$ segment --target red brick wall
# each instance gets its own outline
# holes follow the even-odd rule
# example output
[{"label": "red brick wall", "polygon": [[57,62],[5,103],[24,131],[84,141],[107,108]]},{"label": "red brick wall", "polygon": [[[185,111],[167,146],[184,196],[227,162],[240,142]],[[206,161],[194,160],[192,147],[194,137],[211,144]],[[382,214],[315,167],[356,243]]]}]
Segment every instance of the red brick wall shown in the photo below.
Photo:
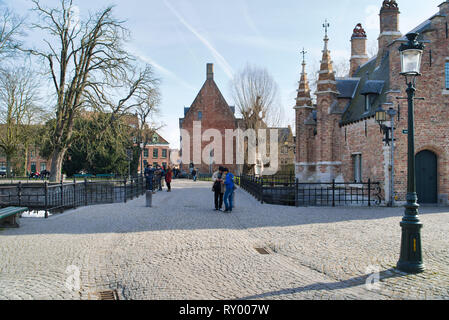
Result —
[{"label": "red brick wall", "polygon": [[[201,134],[210,129],[216,129],[220,131],[222,138],[221,142],[222,148],[222,159],[217,159],[217,163],[213,165],[214,171],[220,164],[228,167],[231,171],[235,173],[237,168],[235,164],[235,144],[234,142],[233,164],[225,164],[226,147],[225,142],[225,129],[236,130],[236,120],[229,106],[223,97],[213,79],[207,79],[184,119],[182,125],[182,129],[186,130],[190,136],[190,157],[193,162],[194,158],[194,150],[198,147],[194,148],[193,122],[198,120],[198,112],[202,112],[201,129]],[[195,167],[199,168],[200,173],[209,173],[209,162],[205,163],[201,160],[202,164],[195,164]],[[201,150],[211,143],[212,141],[201,141]],[[188,170],[190,163],[183,163],[183,170]]]},{"label": "red brick wall", "polygon": [[[426,44],[421,67],[422,76],[417,79],[416,88],[416,96],[425,98],[425,101],[415,100],[415,151],[429,150],[437,154],[438,168],[438,194],[449,194],[449,92],[443,95],[445,78],[444,67],[446,60],[449,56],[449,40],[446,36],[445,30],[449,17],[441,17],[433,20],[433,31],[424,33],[425,38],[431,42]],[[397,126],[399,139],[397,143],[398,148],[396,164],[397,168],[396,173],[402,199],[406,191],[407,143],[407,135],[402,134],[402,130],[406,130],[408,113],[406,100],[401,105],[401,120]],[[391,79],[395,89],[401,90],[400,96],[406,97],[404,78],[399,75],[400,69],[400,57],[397,49],[398,43],[391,47],[391,63],[392,68]]]},{"label": "red brick wall", "polygon": [[[145,160],[147,161],[147,163],[152,165],[155,163],[160,164],[158,165],[163,166],[164,162],[167,166],[171,165],[169,157],[170,155],[169,150],[169,146],[156,146],[148,145],[144,148],[149,150],[148,151],[148,157],[145,157],[145,153],[142,149],[142,153],[141,157]],[[156,158],[153,157],[153,152],[156,148],[158,151],[158,157]],[[138,171],[141,171],[142,158],[139,162],[139,167]],[[164,158],[162,157],[163,153],[162,150],[166,150],[166,157]]]},{"label": "red brick wall", "polygon": [[[425,101],[415,100],[415,153],[428,149],[437,155],[438,167],[438,194],[449,194],[449,93],[443,94],[444,88],[444,65],[449,55],[449,40],[446,36],[445,24],[449,19],[441,17],[433,20],[433,31],[425,33],[425,38],[432,43],[426,43],[421,70],[422,76],[417,79],[416,88],[416,96],[425,98]],[[370,178],[377,181],[384,181],[384,159],[381,142],[382,138],[377,125],[372,118],[368,122],[368,137],[364,136],[364,121],[343,127],[342,130],[346,130],[347,141],[346,139],[343,155],[343,170],[345,178],[350,181],[353,177],[351,156],[353,152],[362,152],[362,173],[364,179]],[[396,125],[395,176],[395,192],[400,201],[405,201],[407,185],[407,135],[402,133],[408,126],[407,121],[408,113],[406,100],[401,100],[400,121],[395,120]],[[393,103],[396,110],[398,104],[396,97],[407,97],[404,78],[400,74],[400,55],[398,50],[399,42],[389,46],[391,71],[390,88],[389,101]],[[430,55],[432,51],[432,60]]]}]

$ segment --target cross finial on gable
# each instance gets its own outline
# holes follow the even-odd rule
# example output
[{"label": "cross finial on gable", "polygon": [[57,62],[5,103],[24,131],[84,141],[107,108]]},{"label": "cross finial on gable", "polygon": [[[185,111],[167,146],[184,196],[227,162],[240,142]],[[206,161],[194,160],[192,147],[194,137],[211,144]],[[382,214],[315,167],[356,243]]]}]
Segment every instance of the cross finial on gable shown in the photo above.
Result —
[{"label": "cross finial on gable", "polygon": [[328,30],[330,26],[330,25],[327,19],[326,18],[324,25],[323,23],[323,27],[325,30],[325,38],[328,38]]},{"label": "cross finial on gable", "polygon": [[303,60],[303,64],[305,64],[305,55],[307,54],[307,50],[306,52],[304,47],[303,49],[300,53],[302,54]]}]

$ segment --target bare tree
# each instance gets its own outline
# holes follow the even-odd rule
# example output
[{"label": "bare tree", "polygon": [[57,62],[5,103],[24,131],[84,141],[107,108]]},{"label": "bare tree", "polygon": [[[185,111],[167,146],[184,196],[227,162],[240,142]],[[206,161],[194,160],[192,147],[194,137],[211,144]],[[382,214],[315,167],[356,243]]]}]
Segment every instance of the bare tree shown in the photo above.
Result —
[{"label": "bare tree", "polygon": [[138,128],[137,132],[138,140],[138,149],[141,156],[141,165],[142,171],[144,166],[142,152],[145,148],[152,140],[153,135],[160,129],[164,126],[163,124],[158,122],[154,117],[160,113],[159,106],[161,101],[161,97],[160,92],[157,87],[147,91],[145,96],[135,108],[135,113],[138,119]]},{"label": "bare tree", "polygon": [[6,156],[7,168],[7,173],[9,177],[11,173],[11,161],[13,157],[17,152],[30,138],[27,134],[28,131],[26,127],[32,124],[32,118],[29,117],[37,108],[36,104],[38,91],[38,85],[35,80],[36,79],[30,70],[24,68],[0,70],[0,148]]},{"label": "bare tree", "polygon": [[[282,110],[279,100],[278,93],[278,86],[266,69],[248,65],[231,81],[231,89],[233,97],[239,112],[243,119],[246,129],[252,129],[257,131],[268,126],[277,126],[281,122]],[[250,171],[255,166],[246,164],[244,168],[246,172]],[[247,144],[245,144],[245,152],[247,155],[249,149]]]},{"label": "bare tree", "polygon": [[338,58],[334,63],[333,61],[333,66],[335,73],[335,77],[338,78],[347,77],[349,76],[350,68],[349,60],[348,60],[344,58]]},{"label": "bare tree", "polygon": [[[47,8],[42,6],[39,0],[31,0],[34,4],[34,10],[40,18],[38,23],[33,24],[34,28],[46,32],[48,37],[43,39],[49,49],[44,51],[35,49],[25,51],[42,58],[45,62],[56,93],[56,120],[51,135],[52,146],[50,180],[55,181],[60,180],[64,156],[73,141],[73,133],[74,121],[85,107],[102,108],[107,107],[114,115],[133,108],[134,103],[130,100],[145,89],[149,82],[150,73],[148,67],[144,71],[138,72],[132,67],[133,57],[123,49],[123,43],[128,37],[129,32],[124,26],[124,22],[116,19],[112,16],[113,7],[109,7],[94,14],[90,14],[86,20],[80,20],[75,12],[72,0],[60,0],[60,8]],[[114,95],[116,91],[124,94],[124,98],[119,98],[118,94]]]},{"label": "bare tree", "polygon": [[23,20],[19,18],[14,14],[7,8],[2,10],[0,7],[0,56],[6,56],[10,55],[19,44],[17,36],[21,34],[21,28],[23,24]]},{"label": "bare tree", "polygon": [[281,110],[278,93],[278,86],[266,69],[247,65],[239,74],[235,76],[231,84],[231,88],[233,97],[239,112],[245,121],[247,128],[256,129],[264,123],[269,126],[274,126],[279,124],[281,115]]}]

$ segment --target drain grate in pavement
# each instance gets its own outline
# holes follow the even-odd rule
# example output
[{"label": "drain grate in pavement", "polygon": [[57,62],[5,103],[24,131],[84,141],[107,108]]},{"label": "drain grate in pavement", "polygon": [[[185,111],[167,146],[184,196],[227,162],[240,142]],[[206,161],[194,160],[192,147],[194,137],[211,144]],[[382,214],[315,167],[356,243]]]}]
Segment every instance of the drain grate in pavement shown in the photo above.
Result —
[{"label": "drain grate in pavement", "polygon": [[96,292],[89,295],[91,296],[95,296],[96,298],[96,300],[119,300],[118,294],[116,290],[107,290],[105,291]]},{"label": "drain grate in pavement", "polygon": [[264,255],[268,255],[269,253],[266,249],[262,248],[255,248],[256,251],[260,254]]}]

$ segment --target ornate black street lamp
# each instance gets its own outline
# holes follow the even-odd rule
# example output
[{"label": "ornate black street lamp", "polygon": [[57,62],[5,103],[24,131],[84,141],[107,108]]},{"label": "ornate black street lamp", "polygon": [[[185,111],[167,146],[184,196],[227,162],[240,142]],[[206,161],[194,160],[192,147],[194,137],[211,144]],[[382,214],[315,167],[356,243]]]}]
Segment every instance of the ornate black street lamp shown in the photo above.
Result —
[{"label": "ornate black street lamp", "polygon": [[421,61],[424,45],[417,40],[418,33],[411,33],[406,35],[408,42],[407,44],[402,44],[399,49],[401,56],[401,75],[405,76],[407,86],[408,114],[408,159],[407,192],[405,210],[405,214],[400,224],[402,229],[401,248],[400,258],[397,264],[397,268],[402,271],[409,273],[419,273],[424,271],[424,266],[422,257],[421,236],[421,232],[422,224],[419,218],[416,188],[415,165],[414,125],[414,113],[415,87],[416,77],[421,75],[420,72]]}]

